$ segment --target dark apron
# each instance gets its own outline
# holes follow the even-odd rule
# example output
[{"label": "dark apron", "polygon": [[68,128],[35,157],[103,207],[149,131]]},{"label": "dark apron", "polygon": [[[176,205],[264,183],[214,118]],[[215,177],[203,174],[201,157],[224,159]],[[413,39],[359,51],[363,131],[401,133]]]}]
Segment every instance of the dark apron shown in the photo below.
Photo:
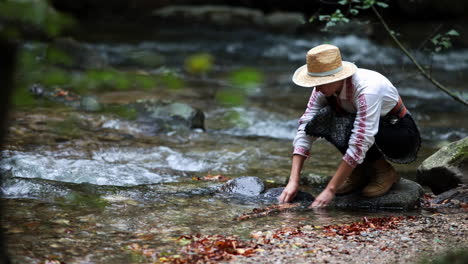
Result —
[{"label": "dark apron", "polygon": [[[365,161],[373,161],[383,156],[387,160],[397,163],[409,163],[415,160],[421,144],[420,134],[416,124],[408,111],[404,108],[405,112],[397,111],[392,111],[402,107],[399,102],[391,112],[385,116],[380,118],[378,132],[375,136],[375,141],[366,154]],[[312,119],[306,126],[305,131],[307,135],[324,138],[335,146],[344,154],[348,148],[348,144],[353,128],[356,115],[348,113],[341,108],[336,102],[335,96],[327,98],[329,104],[317,112]]]}]

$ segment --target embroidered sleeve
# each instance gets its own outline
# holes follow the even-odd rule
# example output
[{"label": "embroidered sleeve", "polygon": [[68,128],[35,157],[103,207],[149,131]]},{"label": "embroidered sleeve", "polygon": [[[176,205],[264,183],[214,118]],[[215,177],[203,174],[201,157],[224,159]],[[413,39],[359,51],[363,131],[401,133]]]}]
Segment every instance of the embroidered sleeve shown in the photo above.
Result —
[{"label": "embroidered sleeve", "polygon": [[300,118],[298,122],[298,126],[297,133],[293,142],[293,154],[303,155],[301,156],[309,157],[310,153],[310,149],[312,144],[312,142],[317,138],[306,135],[305,131],[305,127],[308,122],[312,119],[316,112],[326,105],[326,98],[322,93],[318,92],[314,89],[311,94],[309,101],[307,105],[307,108],[304,113]]},{"label": "embroidered sleeve", "polygon": [[380,96],[375,94],[362,94],[357,97],[356,109],[357,108],[356,118],[354,122],[354,126],[352,132],[349,142],[349,146],[343,158],[343,160],[349,164],[353,168],[362,163],[367,152],[374,142],[374,137],[378,131],[382,101]]}]

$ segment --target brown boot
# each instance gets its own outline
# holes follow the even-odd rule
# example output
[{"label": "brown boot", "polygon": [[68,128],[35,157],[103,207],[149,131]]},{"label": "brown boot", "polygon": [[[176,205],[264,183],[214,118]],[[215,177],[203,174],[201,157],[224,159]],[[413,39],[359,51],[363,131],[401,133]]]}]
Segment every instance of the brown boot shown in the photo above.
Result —
[{"label": "brown boot", "polygon": [[362,187],[366,184],[367,180],[365,173],[365,166],[366,165],[362,164],[356,167],[352,172],[352,173],[340,187],[336,189],[336,194],[340,195],[341,194],[346,194],[351,192],[357,189]]},{"label": "brown boot", "polygon": [[385,160],[381,159],[376,161],[373,165],[375,172],[374,174],[370,176],[370,182],[362,191],[362,195],[368,197],[375,197],[380,196],[386,193],[392,186],[392,185],[400,180],[400,177],[395,170],[392,165]]}]

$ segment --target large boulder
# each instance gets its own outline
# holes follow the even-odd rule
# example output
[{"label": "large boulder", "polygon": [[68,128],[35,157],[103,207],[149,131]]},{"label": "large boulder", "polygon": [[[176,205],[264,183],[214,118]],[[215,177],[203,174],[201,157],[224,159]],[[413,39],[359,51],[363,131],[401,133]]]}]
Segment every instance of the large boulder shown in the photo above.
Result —
[{"label": "large boulder", "polygon": [[423,188],[415,182],[406,179],[402,179],[394,185],[385,195],[378,197],[368,198],[361,195],[360,192],[354,192],[350,194],[335,197],[335,206],[339,208],[354,208],[377,209],[401,209],[405,210],[417,208],[420,204],[420,199],[424,192]]},{"label": "large boulder", "polygon": [[[281,194],[284,188],[285,187],[271,188],[265,191],[265,184],[260,178],[251,176],[246,176],[233,179],[227,182],[219,188],[220,192],[239,194],[243,196],[247,196],[251,199],[255,199],[255,201],[268,204],[278,204],[278,198]],[[298,191],[297,196],[290,202],[295,203],[310,204],[314,199],[314,197],[308,193],[302,191]]]},{"label": "large boulder", "polygon": [[249,196],[257,196],[261,194],[265,190],[265,186],[262,180],[257,177],[253,177],[247,176],[245,177],[241,177],[230,180],[220,187],[220,191],[225,192],[239,194]]},{"label": "large boulder", "polygon": [[99,69],[104,68],[109,65],[109,62],[107,56],[98,50],[91,47],[72,38],[59,38],[50,44],[49,49],[59,51],[66,55],[68,63],[64,66],[81,69]]},{"label": "large boulder", "polygon": [[135,105],[136,110],[138,113],[138,118],[140,122],[151,124],[154,128],[156,133],[157,132],[190,128],[189,129],[204,129],[204,113],[200,110],[193,107],[188,104],[177,102],[146,100],[139,100]]},{"label": "large boulder", "polygon": [[293,32],[305,23],[305,19],[303,14],[298,12],[275,12],[265,15],[261,10],[247,7],[238,7],[219,5],[176,5],[172,6],[168,6],[158,9],[153,12],[154,16],[167,20],[168,19],[175,21],[187,21],[199,23],[205,23],[217,26],[248,27],[264,28],[282,32]]},{"label": "large boulder", "polygon": [[449,144],[443,147],[424,161],[417,170],[417,180],[420,184],[428,186],[436,195],[456,187],[461,183],[468,184],[468,137]]},{"label": "large boulder", "polygon": [[[405,210],[418,208],[420,204],[420,199],[424,192],[423,188],[415,182],[406,179],[402,179],[390,189],[388,193],[380,197],[370,198],[363,197],[358,191],[344,196],[337,196],[334,201],[334,205],[339,208],[353,208],[376,209],[396,209]],[[272,188],[265,190],[265,186],[262,180],[257,177],[239,177],[227,182],[217,190],[221,192],[239,194],[250,199],[264,203],[271,204],[277,204],[284,187]],[[291,203],[300,203],[304,206],[310,205],[315,199],[312,195],[306,192],[299,191]]]},{"label": "large boulder", "polygon": [[[277,188],[273,188],[269,189],[262,194],[261,197],[262,200],[269,203],[276,203],[278,202],[278,198],[281,194],[284,189],[284,187],[279,187]],[[300,191],[298,191],[298,192],[294,198],[291,202],[292,203],[298,203],[296,202],[309,204],[314,201],[314,197],[310,194],[306,192]]]}]

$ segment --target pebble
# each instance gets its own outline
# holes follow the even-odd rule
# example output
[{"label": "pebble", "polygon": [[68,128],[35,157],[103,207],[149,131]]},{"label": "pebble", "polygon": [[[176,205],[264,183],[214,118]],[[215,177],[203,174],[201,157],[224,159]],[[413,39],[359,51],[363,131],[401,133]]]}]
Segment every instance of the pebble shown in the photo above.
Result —
[{"label": "pebble", "polygon": [[412,240],[408,237],[403,236],[402,238],[401,236],[401,240],[405,242],[411,241]]}]

